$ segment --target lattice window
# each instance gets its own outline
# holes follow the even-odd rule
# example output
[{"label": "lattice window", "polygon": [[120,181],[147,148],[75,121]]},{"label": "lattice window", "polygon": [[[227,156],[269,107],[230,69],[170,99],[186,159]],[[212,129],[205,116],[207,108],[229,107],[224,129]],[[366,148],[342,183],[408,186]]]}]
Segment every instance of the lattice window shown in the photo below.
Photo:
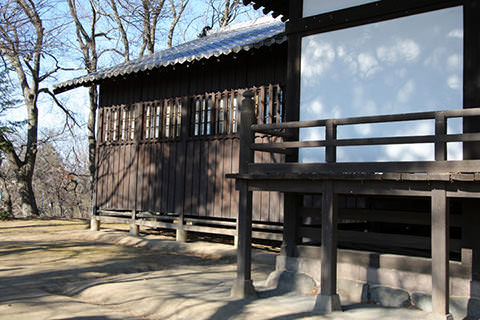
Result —
[{"label": "lattice window", "polygon": [[255,94],[255,108],[257,120],[257,123],[279,123],[283,121],[284,113],[284,92],[280,85],[267,85],[269,86],[264,86],[253,89]]},{"label": "lattice window", "polygon": [[162,120],[162,107],[161,103],[148,103],[144,104],[143,113],[144,111],[144,139],[146,140],[157,139],[161,137],[162,123],[161,118]]},{"label": "lattice window", "polygon": [[[192,131],[193,136],[204,136],[233,134],[237,133],[238,129],[239,109],[242,98],[240,90],[233,90],[214,94],[210,93],[193,97],[192,108]],[[265,86],[252,88],[255,94],[256,110],[255,109],[258,123],[277,123],[282,122],[284,115],[284,110],[283,106],[284,100],[284,93],[282,89],[279,85],[269,85]]]},{"label": "lattice window", "polygon": [[175,99],[169,99],[165,101],[165,137],[169,138],[173,138],[181,136],[182,109],[182,101],[179,97]]},{"label": "lattice window", "polygon": [[111,138],[112,136],[112,141],[117,141],[118,137],[119,119],[119,112],[118,108],[114,108],[116,109],[113,109],[112,122],[112,133]]},{"label": "lattice window", "polygon": [[104,142],[106,142],[109,140],[110,134],[110,110],[106,109],[104,111],[104,130],[103,134],[104,138]]},{"label": "lattice window", "polygon": [[100,141],[105,142],[128,142],[133,140],[135,136],[135,112],[133,106],[123,106],[119,107],[115,106],[116,107],[107,107],[103,109],[103,125],[102,132],[99,133],[99,137]]}]

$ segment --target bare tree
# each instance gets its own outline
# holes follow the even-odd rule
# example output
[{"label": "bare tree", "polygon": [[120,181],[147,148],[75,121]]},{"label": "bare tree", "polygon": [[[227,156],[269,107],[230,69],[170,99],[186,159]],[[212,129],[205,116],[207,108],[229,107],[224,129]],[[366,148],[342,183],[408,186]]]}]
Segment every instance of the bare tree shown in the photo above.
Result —
[{"label": "bare tree", "polygon": [[[101,16],[98,11],[98,4],[93,0],[89,0],[88,5],[89,14],[86,18],[87,22],[83,24],[80,17],[78,4],[76,0],[67,0],[71,16],[74,22],[76,38],[82,55],[84,67],[88,74],[93,73],[97,71],[99,58],[104,51],[98,52],[97,43],[97,38],[107,36],[106,32],[97,32],[97,25]],[[96,164],[95,162],[96,156],[96,140],[95,135],[96,115],[98,100],[98,92],[96,86],[90,86],[88,91],[89,95],[89,114],[87,124],[88,148],[88,165],[90,176],[90,189],[93,193],[94,188]]]},{"label": "bare tree", "polygon": [[[47,49],[52,46],[53,40],[51,36],[54,31],[58,31],[58,27],[53,29],[47,28],[44,24],[43,16],[47,14],[52,7],[52,3],[45,0],[5,0],[0,8],[0,55],[3,62],[15,71],[23,98],[23,102],[27,110],[26,131],[26,142],[24,148],[18,150],[5,132],[0,130],[0,148],[14,169],[19,189],[19,193],[21,200],[21,208],[24,216],[38,215],[38,210],[32,186],[32,179],[34,171],[37,152],[38,132],[38,113],[37,102],[41,92],[54,96],[46,87],[40,88],[41,83],[61,68]],[[46,72],[41,65],[48,57],[52,58],[56,65]],[[68,110],[64,109],[68,116]]]},{"label": "bare tree", "polygon": [[240,0],[208,0],[208,6],[207,10],[206,15],[210,17],[210,27],[213,28],[216,26],[220,27],[224,27],[230,24],[241,14],[245,11],[245,8]]},{"label": "bare tree", "polygon": [[102,9],[102,14],[108,17],[119,33],[122,49],[117,49],[116,52],[123,56],[125,61],[129,61],[132,56],[132,48],[137,45],[137,39],[142,39],[138,45],[139,49],[137,53],[138,57],[154,53],[158,42],[158,36],[162,29],[166,28],[167,47],[171,48],[173,44],[173,39],[175,31],[190,0],[150,0],[108,0],[108,8]]},{"label": "bare tree", "polygon": [[103,11],[104,16],[105,15],[113,18],[120,34],[123,46],[123,52],[118,52],[124,57],[124,61],[126,62],[130,60],[130,47],[128,37],[125,26],[123,21],[124,17],[121,16],[117,5],[117,0],[109,0],[109,4],[112,11],[111,13],[107,12],[108,11]]},{"label": "bare tree", "polygon": [[189,2],[189,0],[182,0],[178,1],[170,0],[170,9],[172,16],[171,22],[169,30],[168,35],[167,47],[170,48],[172,47],[173,38],[175,29],[180,20],[181,17],[186,7]]},{"label": "bare tree", "polygon": [[[13,206],[11,194],[12,188],[11,183],[12,185],[12,180],[13,172],[8,167],[8,163],[3,163],[4,158],[0,158],[0,187],[2,191],[1,196],[1,202],[4,212],[4,218],[10,219],[13,215]],[[0,211],[0,221],[2,215]]]},{"label": "bare tree", "polygon": [[156,30],[160,15],[164,6],[165,0],[142,0],[142,9],[140,13],[143,23],[143,41],[142,46],[140,50],[139,56],[143,56],[146,48],[149,55],[150,54],[154,53],[155,48]]},{"label": "bare tree", "polygon": [[118,52],[123,55],[125,61],[130,61],[131,42],[135,39],[136,33],[140,33],[142,40],[138,54],[141,58],[145,53],[152,54],[155,50],[155,46],[157,31],[157,27],[164,9],[165,0],[136,0],[132,1],[124,0],[108,0],[109,10],[103,10],[102,13],[112,19],[121,36],[123,51]]},{"label": "bare tree", "polygon": [[231,23],[235,19],[238,14],[240,10],[240,4],[241,6],[240,0],[225,0],[223,8],[223,10],[221,13],[221,17],[219,21],[219,25],[220,27],[224,27]]},{"label": "bare tree", "polygon": [[[57,143],[58,141],[54,139],[46,142],[39,146],[37,165],[34,176],[34,186],[36,194],[42,199],[41,203],[42,213],[49,216],[71,217],[80,215],[84,216],[83,212],[88,212],[89,192],[88,183],[89,175],[86,169],[83,165],[85,162],[83,157],[77,158],[72,161],[67,161],[68,156],[75,152],[75,148],[71,147],[70,151],[66,150],[61,154],[60,149]],[[48,136],[56,135],[52,131],[46,135]]]}]

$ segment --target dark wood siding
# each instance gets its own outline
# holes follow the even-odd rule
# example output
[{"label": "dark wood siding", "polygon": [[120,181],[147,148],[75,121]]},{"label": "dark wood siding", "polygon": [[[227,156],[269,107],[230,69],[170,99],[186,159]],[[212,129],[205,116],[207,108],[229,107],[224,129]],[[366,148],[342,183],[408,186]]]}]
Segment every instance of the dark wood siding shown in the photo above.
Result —
[{"label": "dark wood siding", "polygon": [[[258,122],[279,121],[282,112],[279,101],[273,101],[273,88],[284,87],[285,81],[286,45],[275,45],[252,51],[200,61],[187,65],[180,65],[101,84],[100,103],[100,113],[104,114],[119,109],[118,117],[122,117],[122,108],[140,106],[137,110],[142,110],[143,120],[135,122],[135,138],[131,140],[127,129],[127,140],[122,137],[123,128],[122,121],[116,128],[103,116],[102,127],[99,131],[98,156],[97,205],[99,209],[147,211],[158,213],[228,219],[235,219],[237,215],[238,197],[233,180],[224,178],[226,174],[238,172],[238,136],[234,131],[230,114],[225,113],[223,124],[216,123],[212,126],[218,133],[199,136],[194,134],[194,102],[194,96],[212,97],[212,103],[216,105],[218,97],[232,94],[233,90],[257,87],[258,98],[266,107],[259,111]],[[159,104],[166,109],[166,99],[179,98],[186,109],[182,111],[182,134],[175,137],[146,137],[144,132],[155,125],[154,109]],[[254,220],[264,222],[283,222],[283,197],[280,193],[262,192],[256,195],[254,206]],[[283,161],[282,157],[257,153],[265,161]],[[106,141],[102,131],[108,131],[111,140],[115,128],[117,141]],[[146,119],[147,105],[152,113],[147,124]],[[224,135],[219,133],[228,122],[229,128]],[[166,111],[159,120],[164,126]],[[242,91],[236,91],[239,97]]]}]

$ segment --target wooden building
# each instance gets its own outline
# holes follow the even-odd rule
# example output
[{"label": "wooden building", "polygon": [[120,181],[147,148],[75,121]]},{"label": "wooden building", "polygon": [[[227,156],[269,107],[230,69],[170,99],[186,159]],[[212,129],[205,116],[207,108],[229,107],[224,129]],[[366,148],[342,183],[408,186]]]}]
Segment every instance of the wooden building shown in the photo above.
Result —
[{"label": "wooden building", "polygon": [[[282,121],[285,113],[284,102],[286,47],[284,24],[278,20],[265,18],[209,32],[206,36],[157,53],[57,85],[54,91],[58,93],[82,86],[98,85],[100,90],[97,135],[97,167],[94,224],[97,229],[101,221],[131,224],[131,231],[137,235],[139,225],[175,229],[179,239],[184,239],[186,230],[235,236],[238,197],[232,180],[224,178],[226,174],[238,171],[238,128],[242,92],[247,89],[255,91],[257,116],[259,123],[277,123]],[[264,192],[256,196],[254,216],[257,237],[281,239],[281,224],[283,220],[283,205],[282,194]],[[262,157],[266,161],[282,161],[282,156]]]},{"label": "wooden building", "polygon": [[[315,309],[322,312],[341,309],[337,286],[338,280],[349,280],[372,287],[382,285],[408,291],[413,302],[415,293],[432,296],[432,311],[441,319],[450,319],[450,296],[465,296],[466,313],[478,315],[480,292],[480,243],[478,235],[480,216],[478,210],[480,194],[480,108],[480,39],[478,35],[480,16],[480,3],[474,0],[454,1],[393,1],[243,0],[287,21],[288,49],[286,100],[286,121],[278,124],[255,124],[253,93],[246,93],[241,115],[239,173],[229,176],[235,178],[239,192],[239,220],[238,272],[231,294],[240,297],[256,295],[250,276],[251,253],[252,197],[256,192],[277,191],[285,194],[282,256],[277,259],[277,269],[310,274],[320,285]],[[345,127],[429,121],[431,132],[421,133],[404,130],[399,136],[391,129],[383,130],[381,135],[367,136],[360,130],[353,136],[341,136]],[[406,145],[396,154],[400,159],[381,158],[351,161],[344,151],[344,147],[372,147],[382,145]],[[374,110],[371,114],[345,113],[342,105],[351,93],[353,99],[347,102],[363,101]],[[388,99],[390,87],[396,88],[395,103],[422,104],[419,110],[396,110],[392,113],[384,101]],[[286,163],[267,163],[259,160],[258,153],[278,153],[286,156]],[[428,157],[402,157],[418,144],[426,145],[432,151]],[[255,136],[259,133],[285,139],[280,142],[255,142]],[[448,50],[448,43],[456,43],[433,72],[433,57]],[[414,37],[433,26],[439,33],[438,39],[433,31],[419,42]],[[303,148],[320,148],[313,161],[303,161],[308,158]],[[374,77],[394,65],[402,66],[375,82]],[[307,140],[306,128],[319,128],[322,134]],[[460,143],[460,153],[450,159],[451,142]],[[452,132],[449,128],[454,118],[463,125],[459,132]],[[431,85],[410,100],[417,84]],[[429,105],[431,96],[442,97],[439,105]],[[346,72],[334,65],[337,60],[347,65]],[[404,75],[407,86],[394,87]],[[326,117],[311,118],[312,110]],[[381,39],[382,30],[394,31]],[[327,90],[333,82],[337,90]],[[440,28],[445,25],[452,26],[448,31]],[[385,109],[378,110],[378,100]],[[327,80],[319,85],[319,77]],[[449,69],[452,74],[442,78]],[[415,100],[428,96],[425,101]]]},{"label": "wooden building", "polygon": [[[480,41],[478,37],[480,6],[475,0],[348,1],[344,0],[243,0],[286,22],[286,28],[278,21],[260,22],[210,33],[205,37],[156,54],[57,85],[56,94],[80,86],[100,85],[97,155],[96,204],[93,225],[97,229],[100,221],[129,223],[135,235],[140,225],[176,229],[179,240],[185,238],[185,231],[200,231],[238,236],[238,274],[233,290],[234,295],[243,297],[255,294],[250,275],[250,243],[252,237],[283,241],[277,268],[309,274],[320,286],[316,309],[322,311],[339,309],[337,278],[364,285],[400,288],[412,294],[432,295],[434,312],[448,319],[450,295],[467,297],[469,306],[480,305],[480,252],[478,202],[480,187],[479,119],[480,93]],[[357,127],[404,122],[429,123],[424,131],[388,127],[368,136]],[[398,144],[403,149],[385,149],[363,152],[348,153],[350,147],[373,147]],[[463,128],[452,133],[451,122],[463,123]]]}]

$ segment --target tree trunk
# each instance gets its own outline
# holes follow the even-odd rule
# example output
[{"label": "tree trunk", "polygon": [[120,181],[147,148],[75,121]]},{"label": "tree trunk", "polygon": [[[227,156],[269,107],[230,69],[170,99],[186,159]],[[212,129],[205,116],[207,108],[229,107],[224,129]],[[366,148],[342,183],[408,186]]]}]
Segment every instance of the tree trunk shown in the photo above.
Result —
[{"label": "tree trunk", "polygon": [[88,136],[88,140],[89,160],[88,165],[90,177],[90,190],[93,195],[95,183],[96,159],[96,143],[95,132],[96,116],[98,96],[96,85],[89,88],[89,99],[90,109],[88,121],[87,126]]},{"label": "tree trunk", "polygon": [[32,174],[27,174],[17,173],[16,176],[18,182],[19,188],[19,193],[21,201],[21,208],[23,216],[24,217],[39,216],[39,212],[36,203],[35,196],[33,191],[32,180]]},{"label": "tree trunk", "polygon": [[7,188],[4,188],[4,199],[3,201],[5,210],[7,213],[9,215],[13,217],[13,206],[11,197],[10,192]]}]

